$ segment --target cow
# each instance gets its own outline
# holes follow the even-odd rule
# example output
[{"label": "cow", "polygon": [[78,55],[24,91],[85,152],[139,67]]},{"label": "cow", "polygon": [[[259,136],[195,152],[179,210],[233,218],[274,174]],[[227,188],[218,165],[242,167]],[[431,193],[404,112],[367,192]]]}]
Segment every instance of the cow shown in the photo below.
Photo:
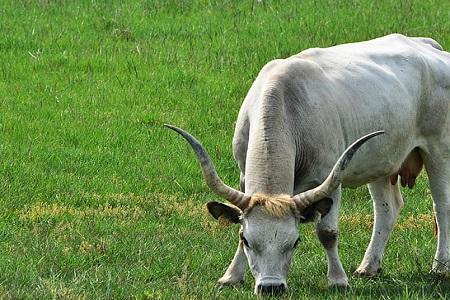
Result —
[{"label": "cow", "polygon": [[190,143],[200,163],[206,183],[213,192],[229,201],[232,205],[213,201],[207,204],[208,212],[217,219],[225,219],[241,225],[239,245],[233,259],[225,273],[218,281],[218,285],[234,285],[243,281],[247,263],[255,279],[255,293],[281,293],[287,289],[286,279],[294,249],[299,241],[299,224],[310,221],[316,221],[316,233],[326,252],[328,264],[328,284],[332,287],[347,287],[349,281],[338,255],[338,217],[342,187],[357,187],[367,183],[373,202],[374,222],[372,237],[362,261],[353,275],[373,277],[380,273],[384,249],[403,204],[400,185],[412,187],[423,166],[427,172],[438,230],[436,251],[431,271],[440,274],[449,272],[450,188],[450,55],[433,39],[392,34],[387,36],[362,42],[344,44],[326,48],[311,48],[285,59],[272,60],[262,68],[244,100],[237,119],[233,140],[233,154],[240,170],[240,190],[235,189],[223,183],[205,149],[192,135],[177,127],[166,125],[180,134]]}]

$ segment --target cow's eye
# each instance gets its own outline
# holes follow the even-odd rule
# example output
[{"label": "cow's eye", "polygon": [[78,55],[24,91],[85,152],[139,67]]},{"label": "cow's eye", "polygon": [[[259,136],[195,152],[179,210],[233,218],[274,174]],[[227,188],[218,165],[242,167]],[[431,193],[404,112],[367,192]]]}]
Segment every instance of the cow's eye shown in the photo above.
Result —
[{"label": "cow's eye", "polygon": [[298,238],[295,242],[293,246],[293,248],[296,248],[300,240],[300,238]]},{"label": "cow's eye", "polygon": [[248,242],[243,235],[242,231],[240,234],[240,238],[243,242],[246,247],[249,248],[249,246]]}]

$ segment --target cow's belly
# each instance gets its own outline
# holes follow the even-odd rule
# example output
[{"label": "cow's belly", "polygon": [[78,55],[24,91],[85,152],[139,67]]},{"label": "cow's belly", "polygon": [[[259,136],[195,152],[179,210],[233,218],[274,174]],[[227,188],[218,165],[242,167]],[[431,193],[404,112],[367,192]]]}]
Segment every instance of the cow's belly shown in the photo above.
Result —
[{"label": "cow's belly", "polygon": [[396,185],[399,178],[403,187],[407,186],[410,188],[414,187],[415,181],[423,167],[423,160],[417,147],[415,148],[403,160],[393,155],[381,160],[373,160],[364,166],[350,169],[344,178],[343,183],[343,187],[355,187],[372,182],[379,178],[389,177],[391,184]]}]

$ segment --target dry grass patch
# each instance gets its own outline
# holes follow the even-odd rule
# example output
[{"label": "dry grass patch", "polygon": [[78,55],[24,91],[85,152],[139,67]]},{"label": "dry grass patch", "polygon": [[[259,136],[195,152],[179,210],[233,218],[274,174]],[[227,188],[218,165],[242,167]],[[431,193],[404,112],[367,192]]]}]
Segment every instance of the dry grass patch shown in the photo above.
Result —
[{"label": "dry grass patch", "polygon": [[65,285],[62,281],[55,278],[52,278],[48,279],[42,279],[42,288],[50,294],[52,299],[87,299],[86,295],[77,293],[70,288]]},{"label": "dry grass patch", "polygon": [[94,208],[89,207],[85,208],[77,208],[68,206],[58,203],[51,203],[37,202],[23,209],[18,211],[19,219],[23,221],[37,221],[45,219],[51,219],[65,217],[70,217],[83,218],[90,217],[117,218],[121,219],[126,218],[131,218],[135,219],[143,217],[145,213],[141,208],[129,206],[119,206],[113,207],[107,204]]},{"label": "dry grass patch", "polygon": [[129,205],[132,204],[138,204],[142,205],[144,204],[148,204],[148,199],[144,196],[133,193],[129,192],[131,193],[110,193],[103,195],[96,193],[83,193],[81,194],[82,198],[87,199],[91,201],[94,200],[97,202],[103,202],[103,201],[115,203],[121,203]]},{"label": "dry grass patch", "polygon": [[91,253],[95,252],[101,254],[105,254],[107,251],[109,247],[110,242],[107,242],[103,240],[98,241],[94,242],[91,242],[84,240],[82,242],[81,240],[79,247],[78,252],[83,253]]},{"label": "dry grass patch", "polygon": [[[400,218],[396,225],[397,228],[402,229],[418,229],[433,228],[433,219],[434,217],[432,213],[428,214],[410,214],[406,217]],[[345,226],[372,229],[374,223],[373,216],[368,214],[364,215],[360,214],[351,214],[349,215],[344,215],[340,217],[340,223]]]},{"label": "dry grass patch", "polygon": [[[82,194],[83,198],[89,199],[98,207],[76,207],[60,203],[53,203],[37,202],[17,211],[17,214],[20,220],[35,222],[52,219],[71,218],[81,221],[86,218],[113,218],[118,222],[125,220],[136,220],[145,217],[153,217],[162,220],[177,216],[186,219],[195,220],[200,223],[205,230],[214,231],[218,231],[225,226],[210,217],[205,204],[207,204],[195,199],[195,196],[187,198],[159,193],[155,193],[145,196],[129,193],[125,194],[119,193],[114,193],[102,195],[94,193],[90,194]],[[61,223],[57,229],[63,231],[72,225]]]},{"label": "dry grass patch", "polygon": [[432,213],[428,214],[422,214],[414,215],[412,214],[403,219],[397,224],[397,228],[402,229],[416,229],[433,228],[434,221],[434,217]]},{"label": "dry grass patch", "polygon": [[0,299],[12,299],[16,298],[12,293],[12,292],[8,290],[6,286],[4,286],[1,282],[0,284]]},{"label": "dry grass patch", "polygon": [[175,214],[192,218],[201,218],[206,214],[208,214],[205,206],[207,202],[203,203],[195,199],[195,195],[188,198],[160,193],[153,193],[145,196],[132,193],[111,193],[103,195],[92,193],[86,193],[82,195],[84,199],[94,200],[99,203],[104,202],[122,206],[139,206],[148,210],[153,214],[159,217],[166,217]]},{"label": "dry grass patch", "polygon": [[373,216],[368,214],[363,215],[361,214],[350,214],[348,215],[342,215],[340,218],[340,222],[341,224],[351,226],[351,227],[356,226],[360,228],[363,227],[367,229],[371,229],[373,226]]},{"label": "dry grass patch", "polygon": [[208,212],[206,206],[207,201],[197,200],[196,194],[188,198],[183,198],[172,195],[168,195],[160,193],[154,193],[149,196],[147,201],[152,204],[152,210],[151,214],[158,218],[164,219],[175,215],[184,219],[188,219],[199,223],[205,231],[212,232],[217,232],[231,224],[215,220]]},{"label": "dry grass patch", "polygon": [[208,214],[205,205],[207,203],[202,203],[198,201],[194,201],[193,198],[181,198],[174,195],[168,195],[160,193],[155,193],[148,196],[150,203],[154,204],[154,209],[155,214],[162,217],[175,214],[191,218],[204,218],[205,215]]}]

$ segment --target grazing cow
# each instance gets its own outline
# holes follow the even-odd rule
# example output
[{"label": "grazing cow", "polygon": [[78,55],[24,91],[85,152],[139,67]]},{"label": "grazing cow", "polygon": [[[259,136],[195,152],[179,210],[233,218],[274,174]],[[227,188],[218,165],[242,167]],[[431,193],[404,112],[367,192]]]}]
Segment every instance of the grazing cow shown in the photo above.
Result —
[{"label": "grazing cow", "polygon": [[[342,187],[355,187],[367,183],[373,200],[375,220],[372,237],[363,259],[354,275],[373,276],[380,271],[384,248],[403,203],[398,182],[398,176],[402,185],[412,187],[424,164],[428,175],[438,229],[437,249],[432,266],[432,272],[443,273],[449,272],[450,188],[450,54],[443,51],[438,43],[428,38],[412,38],[396,34],[364,42],[345,44],[327,48],[309,49],[291,57],[272,61],[261,70],[243,102],[237,121],[233,142],[234,155],[240,169],[241,191],[226,186],[218,176],[211,161],[203,147],[188,133],[178,128],[167,125],[188,140],[200,161],[206,183],[217,194],[231,202],[234,206],[211,201],[207,206],[210,213],[216,218],[222,217],[241,225],[239,245],[232,262],[218,283],[223,285],[240,283],[243,279],[247,262],[256,280],[255,293],[282,292],[287,288],[286,279],[293,251],[299,239],[298,227],[301,222],[317,220],[316,233],[326,252],[328,261],[328,280],[330,286],[348,286],[348,279],[340,261],[337,248],[338,234],[338,215]],[[375,130],[384,130],[384,135],[371,139],[383,132]],[[352,155],[364,143],[350,162]]]}]

